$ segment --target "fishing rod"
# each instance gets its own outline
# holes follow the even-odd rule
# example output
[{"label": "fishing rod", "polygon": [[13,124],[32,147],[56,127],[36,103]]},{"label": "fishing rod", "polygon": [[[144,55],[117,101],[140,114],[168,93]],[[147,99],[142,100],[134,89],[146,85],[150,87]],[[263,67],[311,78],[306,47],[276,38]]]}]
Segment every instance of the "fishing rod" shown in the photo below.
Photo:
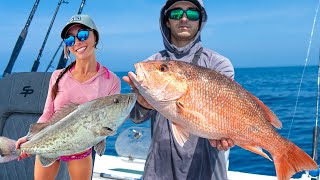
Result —
[{"label": "fishing rod", "polygon": [[[56,69],[61,69],[65,67],[68,59],[65,57],[64,52],[63,50],[62,53]],[[48,65],[46,69],[46,73],[51,66],[52,68],[52,63],[57,53],[60,49],[62,45],[63,41],[61,41],[61,42],[56,51],[56,52],[51,60]],[[81,3],[77,14],[81,14],[86,1],[87,0],[82,0],[82,2]]]},{"label": "fishing rod", "polygon": [[62,45],[63,41],[61,41],[59,46],[54,54],[54,55],[50,61],[45,71],[46,72],[47,72],[49,68],[53,67],[52,64],[52,63],[56,56],[59,50]]},{"label": "fishing rod", "polygon": [[80,3],[80,7],[77,14],[81,14],[86,1],[87,0],[82,0],[81,5]]},{"label": "fishing rod", "polygon": [[[318,69],[317,92],[316,109],[316,121],[315,126],[313,130],[313,136],[312,153],[312,157],[314,161],[318,163],[318,142],[319,132],[318,121],[319,109],[319,105],[320,87],[320,48],[319,50],[319,54]],[[311,176],[311,180],[318,180],[319,178],[319,168],[318,170],[310,171],[309,173]]]},{"label": "fishing rod", "polygon": [[31,12],[25,25],[19,36],[14,48],[7,66],[2,76],[3,77],[4,77],[9,74],[11,74],[12,69],[19,54],[21,50],[27,35],[29,26],[30,26],[32,20],[36,10],[40,1],[41,0],[36,0],[33,7]]},{"label": "fishing rod", "polygon": [[55,11],[53,18],[50,24],[49,28],[45,37],[45,39],[42,45],[37,58],[34,62],[33,66],[31,70],[32,72],[36,72],[40,63],[40,59],[42,55],[43,50],[45,46],[46,42],[51,30],[53,24],[58,11],[60,7],[61,3],[65,3],[68,4],[68,2],[64,0],[59,0],[58,4]]},{"label": "fishing rod", "polygon": [[[297,95],[292,119],[287,137],[288,140],[290,137],[292,127],[295,117],[297,111],[297,107],[300,95],[303,80],[308,61],[309,58],[312,41],[315,27],[319,10],[320,4],[320,0],[318,2],[318,3],[313,21],[313,23],[311,31],[309,43],[305,60],[305,62],[300,81]],[[312,156],[313,160],[317,163],[318,157],[318,145],[319,129],[318,124],[319,106],[320,86],[320,52],[319,52],[318,73],[318,82],[317,97],[316,118],[316,123],[313,130],[313,137],[312,152]],[[306,173],[309,177],[312,180],[319,180],[319,168],[316,170],[307,171]]]},{"label": "fishing rod", "polygon": [[291,132],[293,123],[295,119],[295,117],[297,110],[298,103],[301,91],[302,84],[304,76],[308,61],[310,53],[311,46],[313,38],[314,31],[317,19],[320,4],[320,0],[319,0],[318,4],[313,21],[313,23],[311,31],[309,43],[305,60],[305,62],[301,77],[299,85],[298,92],[296,98],[294,110],[289,130],[287,137],[287,139],[290,139]]}]

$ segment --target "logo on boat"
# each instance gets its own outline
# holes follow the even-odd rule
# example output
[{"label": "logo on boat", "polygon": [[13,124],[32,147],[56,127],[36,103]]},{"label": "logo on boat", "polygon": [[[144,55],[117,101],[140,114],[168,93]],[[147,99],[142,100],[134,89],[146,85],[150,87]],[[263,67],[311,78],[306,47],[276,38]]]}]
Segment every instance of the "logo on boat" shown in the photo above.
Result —
[{"label": "logo on boat", "polygon": [[27,86],[23,87],[23,91],[19,94],[24,94],[24,98],[25,96],[26,98],[27,94],[33,94],[34,90],[30,88],[32,87],[30,86]]}]

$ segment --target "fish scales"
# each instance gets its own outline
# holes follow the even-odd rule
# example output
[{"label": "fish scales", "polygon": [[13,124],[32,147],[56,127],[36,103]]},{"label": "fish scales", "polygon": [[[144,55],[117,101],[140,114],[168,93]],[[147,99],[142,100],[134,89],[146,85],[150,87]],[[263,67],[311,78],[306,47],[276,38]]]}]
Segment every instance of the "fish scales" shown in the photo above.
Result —
[{"label": "fish scales", "polygon": [[221,74],[213,70],[188,63],[180,61],[168,60],[154,60],[135,64],[136,70],[136,75],[132,72],[128,75],[147,102],[152,106],[162,115],[172,122],[173,135],[180,146],[183,146],[188,139],[190,133],[210,140],[214,139],[229,138],[233,140],[235,144],[247,150],[251,151],[271,160],[271,159],[262,149],[267,150],[271,155],[274,161],[277,174],[279,180],[288,180],[294,173],[305,170],[317,169],[317,165],[305,152],[288,140],[284,138],[276,131],[274,127],[281,128],[282,124],[274,113],[261,101],[236,82]]},{"label": "fish scales", "polygon": [[97,153],[100,155],[104,153],[105,147],[105,140],[107,136],[114,135],[119,126],[124,122],[135,104],[137,96],[134,92],[127,94],[119,94],[102,97],[80,105],[71,104],[64,107],[53,115],[53,116],[49,123],[38,123],[31,125],[28,135],[27,134],[28,141],[22,144],[18,150],[15,150],[15,141],[4,137],[0,137],[0,163],[8,162],[17,158],[22,151],[32,155],[39,155],[42,166],[48,166],[51,164],[61,156],[70,155],[80,153],[94,146],[97,147]]},{"label": "fish scales", "polygon": [[[21,148],[28,152],[33,153],[37,152],[39,154],[46,154],[50,157],[56,157],[57,151],[58,150],[63,154],[67,154],[76,149],[80,152],[90,147],[89,143],[90,144],[94,143],[93,127],[92,124],[100,122],[93,117],[96,115],[101,115],[105,117],[107,114],[96,109],[91,112],[97,111],[91,116],[87,116],[87,112],[85,113],[79,109],[79,111],[75,111],[73,116],[68,116],[66,121],[60,121],[56,123],[56,128],[49,128],[45,131],[41,132],[38,136],[23,144]],[[69,144],[69,143],[70,138],[73,138],[73,144]],[[44,133],[47,136],[43,136]],[[83,136],[84,133],[87,136]],[[69,145],[66,146],[67,142]],[[100,124],[96,124],[99,126]],[[78,144],[82,144],[81,146]]]},{"label": "fish scales", "polygon": [[[216,133],[217,138],[232,136],[234,134],[234,130],[240,126],[239,121],[229,121],[238,117],[232,117],[233,114],[239,114],[235,111],[241,110],[238,108],[231,108],[234,113],[227,113],[223,110],[227,108],[230,110],[230,103],[233,97],[237,97],[234,92],[230,91],[227,85],[222,84],[220,79],[216,79],[200,74],[201,77],[197,76],[191,77],[188,82],[190,88],[188,92],[183,96],[179,100],[186,103],[186,108],[191,109],[202,114],[207,117],[206,121],[199,122],[199,118],[193,118],[192,121],[198,122],[194,128],[194,133],[201,132],[207,132],[208,135],[207,138],[212,137],[212,133]],[[207,80],[208,83],[202,83],[203,80]],[[251,116],[251,111],[248,111],[248,116]],[[212,131],[215,129],[219,130],[216,132]],[[240,127],[246,127],[245,125]],[[223,121],[225,123],[220,123]]]}]

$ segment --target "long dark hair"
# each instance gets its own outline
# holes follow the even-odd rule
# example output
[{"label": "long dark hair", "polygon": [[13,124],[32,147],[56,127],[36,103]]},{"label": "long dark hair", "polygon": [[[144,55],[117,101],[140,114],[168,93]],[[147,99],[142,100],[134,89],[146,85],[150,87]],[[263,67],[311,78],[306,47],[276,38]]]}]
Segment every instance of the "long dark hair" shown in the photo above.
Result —
[{"label": "long dark hair", "polygon": [[59,75],[55,83],[52,87],[51,91],[52,99],[54,100],[56,98],[58,91],[59,87],[58,86],[60,80],[65,73],[73,67],[76,63],[76,61],[74,61],[64,69]]}]

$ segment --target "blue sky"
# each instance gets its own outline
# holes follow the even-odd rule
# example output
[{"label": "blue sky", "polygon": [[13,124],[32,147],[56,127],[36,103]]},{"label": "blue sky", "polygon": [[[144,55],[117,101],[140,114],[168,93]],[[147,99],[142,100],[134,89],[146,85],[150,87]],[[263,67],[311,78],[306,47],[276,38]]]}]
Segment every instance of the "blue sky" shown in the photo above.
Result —
[{"label": "blue sky", "polygon": [[[317,6],[319,0],[241,0],[204,0],[208,16],[208,21],[202,33],[202,40],[205,47],[212,49],[229,58],[236,68],[247,67],[287,66],[304,65],[310,39],[310,35]],[[94,20],[99,29],[101,38],[97,53],[97,60],[113,71],[125,71],[134,70],[133,64],[146,58],[158,51],[163,49],[162,39],[159,28],[159,11],[166,0],[119,0],[115,1],[105,0],[88,0],[83,10],[83,14],[89,14]],[[10,58],[13,49],[19,35],[26,22],[35,0],[5,0],[0,7],[0,15],[2,19],[0,31],[2,38],[0,52],[0,70],[2,74]],[[34,61],[38,55],[59,0],[41,0],[30,26],[26,40],[13,69],[14,72],[27,72],[31,70]],[[60,8],[43,52],[38,71],[44,71],[52,58],[60,42],[60,31],[72,15],[78,12],[81,0],[69,0],[69,4],[62,4]],[[320,32],[319,23],[316,24],[308,65],[313,65],[317,63],[320,45]],[[58,61],[58,56],[52,64],[55,68]],[[53,71],[54,67],[48,70]]]}]

